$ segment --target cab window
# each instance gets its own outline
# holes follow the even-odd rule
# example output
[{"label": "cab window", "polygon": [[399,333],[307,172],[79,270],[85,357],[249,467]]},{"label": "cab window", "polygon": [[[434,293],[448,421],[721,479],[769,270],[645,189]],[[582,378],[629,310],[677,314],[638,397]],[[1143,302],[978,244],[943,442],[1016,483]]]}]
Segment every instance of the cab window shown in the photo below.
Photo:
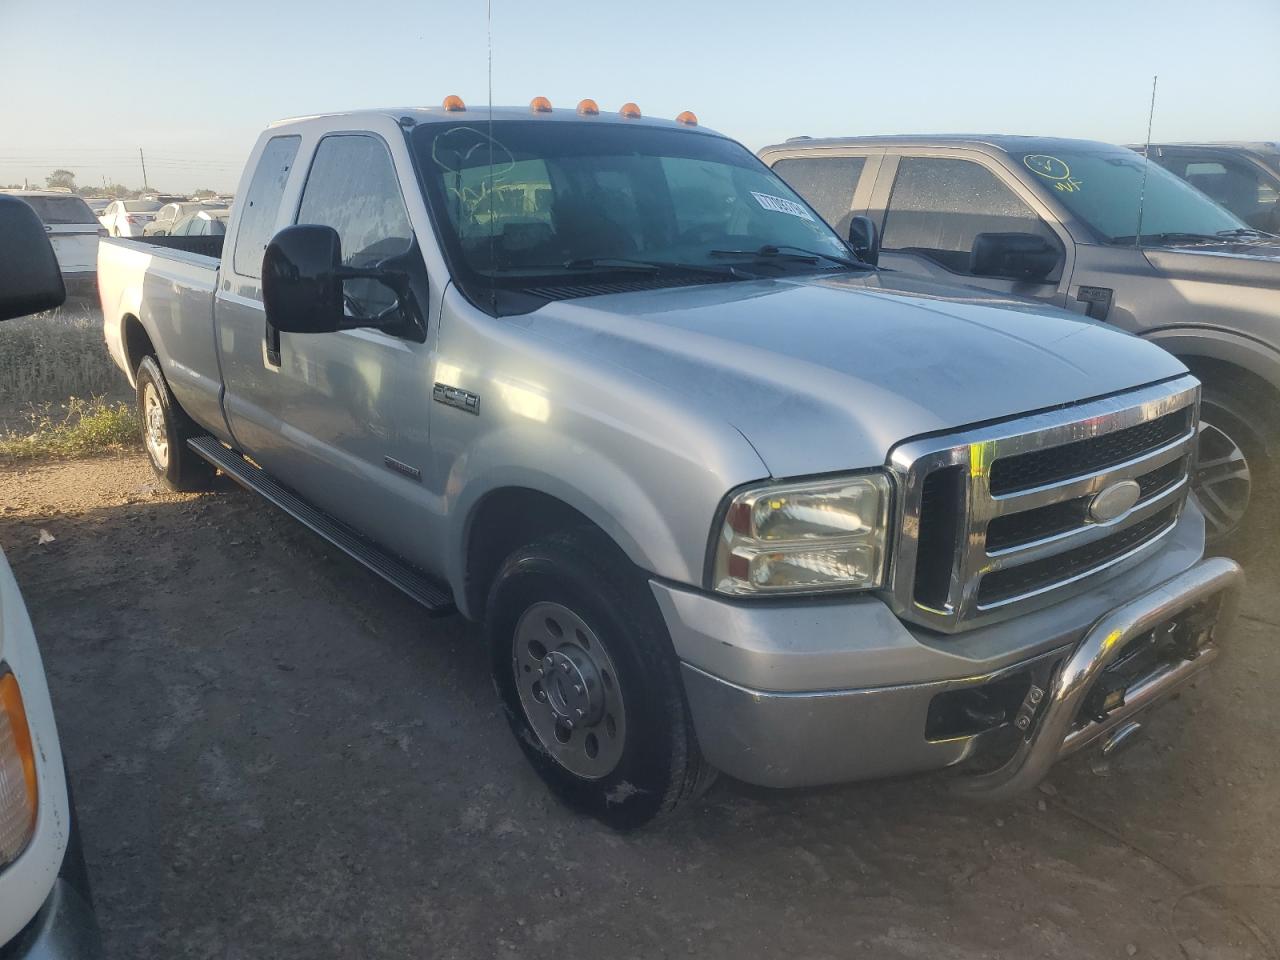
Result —
[{"label": "cab window", "polygon": [[[323,224],[334,228],[339,235],[344,266],[368,267],[409,250],[413,233],[390,154],[382,140],[366,134],[339,134],[325,137],[318,145],[303,191],[296,222],[302,224]],[[396,304],[395,293],[384,284],[368,279],[345,281],[343,290],[353,315],[371,316]],[[503,201],[515,204],[523,199],[513,196]]]},{"label": "cab window", "polygon": [[970,256],[976,236],[983,233],[1026,233],[1040,236],[1056,246],[1061,244],[1053,230],[1020,198],[983,165],[969,160],[925,157],[904,157],[900,161],[883,228],[882,249],[924,256],[955,273],[968,274]]},{"label": "cab window", "polygon": [[866,162],[864,157],[815,157],[781,159],[771,168],[795,190],[842,236],[847,236],[852,213],[853,195]]},{"label": "cab window", "polygon": [[265,249],[273,234],[286,183],[300,143],[300,136],[273,137],[266,145],[256,167],[244,204],[234,250],[233,263],[235,273],[244,277],[256,278],[260,276],[262,259]]}]

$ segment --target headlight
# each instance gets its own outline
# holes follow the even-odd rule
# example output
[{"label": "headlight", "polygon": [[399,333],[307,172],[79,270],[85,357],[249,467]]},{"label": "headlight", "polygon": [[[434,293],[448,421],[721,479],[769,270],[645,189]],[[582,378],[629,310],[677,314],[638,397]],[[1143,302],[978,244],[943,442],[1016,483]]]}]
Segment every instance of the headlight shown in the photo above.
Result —
[{"label": "headlight", "polygon": [[25,847],[35,829],[37,807],[37,788],[34,751],[22,699],[15,676],[0,666],[0,867],[15,859]]},{"label": "headlight", "polygon": [[765,484],[738,492],[729,504],[716,542],[711,586],[719,592],[737,595],[817,592],[876,588],[882,584],[886,562],[886,540],[891,486],[886,474],[875,472],[829,480],[783,484]]}]

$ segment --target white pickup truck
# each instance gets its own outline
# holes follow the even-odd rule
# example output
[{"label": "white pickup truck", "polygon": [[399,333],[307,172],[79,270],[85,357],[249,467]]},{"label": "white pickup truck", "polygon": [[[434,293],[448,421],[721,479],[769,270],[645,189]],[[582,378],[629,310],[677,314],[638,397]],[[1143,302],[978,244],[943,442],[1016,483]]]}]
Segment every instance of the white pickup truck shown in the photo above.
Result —
[{"label": "white pickup truck", "polygon": [[745,148],[683,115],[674,122],[643,117],[633,103],[608,116],[589,100],[563,111],[546,103],[471,112],[455,97],[439,108],[343,113],[274,123],[248,161],[226,237],[103,241],[98,267],[108,347],[138,392],[145,446],[158,473],[177,488],[198,489],[220,468],[437,612],[453,611],[486,622],[495,684],[520,747],[559,796],[617,826],[634,826],[689,802],[718,770],[772,787],[813,784],[956,767],[961,790],[998,798],[1034,785],[1058,757],[1092,744],[1113,750],[1139,727],[1135,717],[1212,662],[1223,647],[1241,572],[1229,559],[1203,560],[1204,521],[1189,490],[1200,385],[1169,353],[1085,318],[877,270],[876,230],[860,219],[848,244]]}]

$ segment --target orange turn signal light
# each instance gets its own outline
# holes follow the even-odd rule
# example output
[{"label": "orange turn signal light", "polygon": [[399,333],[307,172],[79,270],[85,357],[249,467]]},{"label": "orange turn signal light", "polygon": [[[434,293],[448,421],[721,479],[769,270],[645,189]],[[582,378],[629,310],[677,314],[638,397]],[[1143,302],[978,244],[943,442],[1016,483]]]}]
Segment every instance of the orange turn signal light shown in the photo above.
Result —
[{"label": "orange turn signal light", "polygon": [[448,112],[465,112],[467,108],[462,99],[456,95],[448,95],[443,102],[443,109]]},{"label": "orange turn signal light", "polygon": [[530,105],[531,112],[536,113],[548,113],[552,112],[552,105],[548,98],[541,96],[537,96],[531,100]]},{"label": "orange turn signal light", "polygon": [[577,106],[577,114],[584,116],[595,116],[599,114],[599,108],[597,102],[588,98],[580,101]]},{"label": "orange turn signal light", "polygon": [[629,119],[640,119],[642,115],[639,106],[633,102],[627,102],[620,108],[619,113],[622,117]]},{"label": "orange turn signal light", "polygon": [[698,120],[695,114],[687,110],[681,113],[675,118],[677,123],[690,126],[698,126]]},{"label": "orange turn signal light", "polygon": [[[24,704],[15,676],[7,670],[0,678],[0,733],[8,734],[1,741],[8,740],[10,750],[0,754],[0,760],[20,767],[26,793],[25,798],[31,825],[35,822],[38,796],[35,754]],[[0,845],[0,864],[6,861],[4,848]],[[0,817],[0,827],[5,826],[5,820]],[[0,840],[8,838],[0,831]]]}]

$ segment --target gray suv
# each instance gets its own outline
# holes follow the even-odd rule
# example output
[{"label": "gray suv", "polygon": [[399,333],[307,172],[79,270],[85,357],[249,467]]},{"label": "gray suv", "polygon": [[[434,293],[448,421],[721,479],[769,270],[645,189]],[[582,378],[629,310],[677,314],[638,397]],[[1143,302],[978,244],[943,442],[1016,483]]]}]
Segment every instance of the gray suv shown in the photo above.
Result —
[{"label": "gray suv", "polygon": [[1216,547],[1236,551],[1269,541],[1276,533],[1275,491],[1280,451],[1280,238],[1253,227],[1158,165],[1122,147],[1089,141],[1002,136],[799,138],[761,150],[760,157],[819,211],[842,235],[856,234],[865,216],[879,229],[880,265],[900,272],[1064,307],[1155,341],[1182,359],[1204,384],[1200,462],[1195,484]]}]

